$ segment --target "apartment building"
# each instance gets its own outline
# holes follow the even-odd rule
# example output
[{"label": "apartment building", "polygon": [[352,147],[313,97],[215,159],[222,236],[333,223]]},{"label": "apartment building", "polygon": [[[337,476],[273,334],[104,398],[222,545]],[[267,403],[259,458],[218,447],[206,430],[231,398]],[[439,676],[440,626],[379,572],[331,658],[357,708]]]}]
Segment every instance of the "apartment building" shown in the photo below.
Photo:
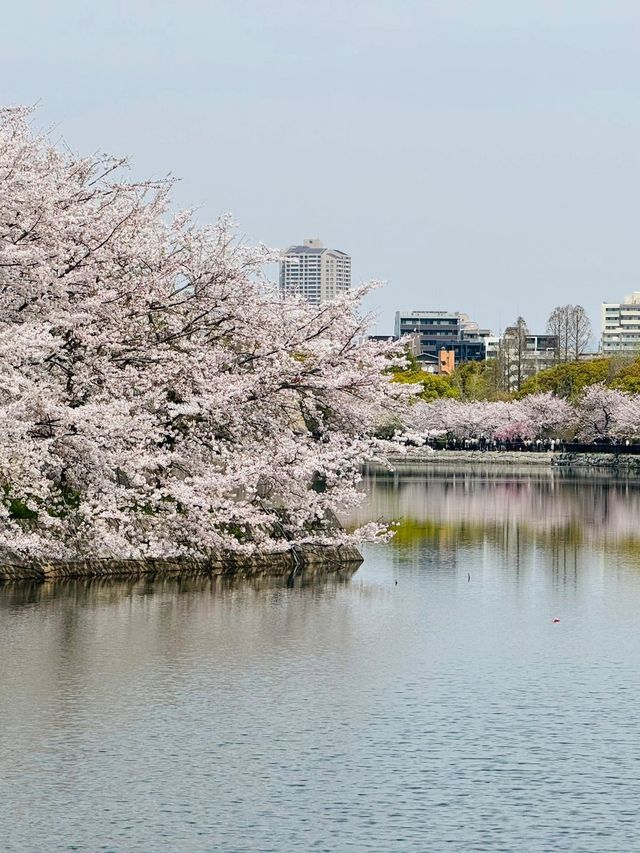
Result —
[{"label": "apartment building", "polygon": [[318,238],[304,240],[302,245],[289,246],[281,255],[279,284],[282,293],[301,295],[311,303],[317,305],[332,299],[351,287],[351,256],[339,250],[326,248]]},{"label": "apartment building", "polygon": [[395,316],[395,337],[411,335],[419,341],[419,349],[418,358],[426,364],[438,364],[441,350],[454,352],[454,362],[458,364],[469,361],[480,361],[485,359],[485,339],[491,335],[490,330],[483,330],[464,313],[444,311],[414,311],[402,312],[398,311]]},{"label": "apartment building", "polygon": [[636,291],[624,297],[623,301],[619,303],[603,303],[601,314],[601,350],[604,355],[616,353],[624,353],[636,355],[640,355],[640,292]]}]

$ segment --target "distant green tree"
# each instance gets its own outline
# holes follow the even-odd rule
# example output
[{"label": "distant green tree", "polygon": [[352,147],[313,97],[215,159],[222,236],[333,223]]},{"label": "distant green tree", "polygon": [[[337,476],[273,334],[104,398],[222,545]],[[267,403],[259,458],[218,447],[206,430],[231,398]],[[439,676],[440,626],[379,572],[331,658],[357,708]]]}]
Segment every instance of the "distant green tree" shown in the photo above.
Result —
[{"label": "distant green tree", "polygon": [[424,374],[424,378],[422,380],[423,390],[419,396],[424,400],[428,402],[440,398],[458,398],[460,395],[458,390],[451,383],[450,377],[443,375]]},{"label": "distant green tree", "polygon": [[562,363],[554,367],[540,372],[523,382],[518,397],[523,397],[531,394],[551,391],[558,396],[572,400],[576,399],[586,387],[599,383],[607,383],[610,378],[610,358],[599,358],[591,361]]},{"label": "distant green tree", "polygon": [[616,372],[614,368],[614,376],[610,383],[611,387],[619,390],[636,394],[640,394],[640,357],[636,357],[631,363],[623,364]]},{"label": "distant green tree", "polygon": [[509,394],[499,390],[498,364],[495,359],[481,361],[473,361],[461,363],[450,376],[451,386],[458,390],[461,398],[466,401],[490,401],[510,398]]},{"label": "distant green tree", "polygon": [[407,352],[407,362],[404,368],[390,368],[393,375],[393,381],[408,384],[421,384],[423,389],[417,396],[424,401],[430,402],[436,399],[445,397],[456,398],[460,396],[460,392],[452,383],[450,377],[443,375],[436,375],[425,372],[417,359],[411,352]]}]

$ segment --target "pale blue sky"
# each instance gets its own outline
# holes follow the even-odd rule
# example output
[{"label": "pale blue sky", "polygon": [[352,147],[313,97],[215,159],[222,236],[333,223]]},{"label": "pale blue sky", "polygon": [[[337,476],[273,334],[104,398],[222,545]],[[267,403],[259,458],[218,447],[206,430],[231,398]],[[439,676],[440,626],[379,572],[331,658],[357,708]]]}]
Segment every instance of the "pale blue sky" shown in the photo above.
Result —
[{"label": "pale blue sky", "polygon": [[248,237],[280,247],[313,235],[352,254],[355,279],[385,278],[389,285],[369,301],[380,313],[378,331],[392,331],[395,308],[445,308],[463,311],[497,331],[521,313],[539,331],[555,304],[582,301],[597,324],[600,302],[640,288],[638,240],[640,196],[640,6],[638,0],[205,0],[144,0],[91,2],[32,0],[3,6],[0,81],[3,103],[42,103],[37,118],[39,126],[56,125],[56,133],[78,152],[100,149],[132,156],[137,176],[157,176],[170,171],[182,179],[175,192],[177,206],[197,205],[202,221],[232,210]]}]

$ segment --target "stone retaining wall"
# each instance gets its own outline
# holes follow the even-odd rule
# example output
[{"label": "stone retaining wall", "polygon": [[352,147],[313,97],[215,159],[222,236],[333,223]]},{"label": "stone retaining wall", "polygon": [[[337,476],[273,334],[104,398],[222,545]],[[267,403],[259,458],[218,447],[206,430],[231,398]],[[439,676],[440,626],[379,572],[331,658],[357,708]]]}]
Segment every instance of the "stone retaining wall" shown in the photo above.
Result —
[{"label": "stone retaining wall", "polygon": [[640,472],[640,457],[635,455],[610,453],[601,454],[562,453],[555,456],[554,464],[561,466],[565,466],[575,468],[603,468],[629,472]]},{"label": "stone retaining wall", "polygon": [[4,560],[0,565],[0,581],[41,581],[66,578],[112,578],[148,575],[164,575],[263,576],[268,575],[290,577],[300,572],[307,577],[316,573],[339,571],[347,567],[356,567],[364,561],[356,547],[331,547],[307,546],[296,548],[295,556],[291,550],[279,553],[248,556],[236,554],[218,555],[200,559],[142,560],[127,560],[91,559],[66,562],[35,560],[26,563]]},{"label": "stone retaining wall", "polygon": [[436,464],[459,465],[490,465],[547,466],[554,465],[579,468],[603,468],[624,471],[640,471],[640,456],[628,454],[602,453],[560,453],[548,451],[540,452],[458,450],[438,450],[428,454],[423,448],[409,449],[406,454],[398,454],[389,458],[392,465],[429,465]]},{"label": "stone retaining wall", "polygon": [[470,464],[539,465],[548,466],[552,464],[556,454],[552,452],[522,452],[500,451],[459,450],[437,450],[431,453],[426,453],[423,448],[409,449],[406,454],[393,455],[390,459],[392,464],[410,463],[415,464]]}]

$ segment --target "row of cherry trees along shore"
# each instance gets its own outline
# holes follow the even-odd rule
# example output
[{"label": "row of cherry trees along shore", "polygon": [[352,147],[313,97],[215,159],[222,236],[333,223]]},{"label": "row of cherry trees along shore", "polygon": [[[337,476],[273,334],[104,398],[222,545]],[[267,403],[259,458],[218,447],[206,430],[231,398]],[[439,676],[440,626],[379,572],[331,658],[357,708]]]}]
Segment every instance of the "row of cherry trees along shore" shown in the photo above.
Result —
[{"label": "row of cherry trees along shore", "polygon": [[380,459],[389,446],[375,435],[381,421],[400,417],[415,389],[392,382],[388,368],[405,363],[401,346],[366,341],[367,319],[359,319],[356,309],[362,290],[317,308],[295,299],[283,299],[261,272],[277,256],[265,247],[248,247],[236,241],[231,222],[225,218],[211,226],[198,227],[189,213],[168,216],[171,181],[129,182],[122,177],[126,162],[105,156],[77,157],[57,149],[30,130],[31,115],[23,109],[4,109],[0,121],[0,557],[72,559],[82,556],[114,558],[183,557],[223,550],[241,552],[282,550],[296,544],[340,545],[378,535],[382,527],[371,523],[350,535],[331,523],[335,512],[356,502],[362,461]]},{"label": "row of cherry trees along shore", "polygon": [[627,393],[596,384],[586,388],[574,403],[549,392],[530,395],[519,400],[487,402],[466,402],[448,398],[442,398],[429,403],[419,402],[409,407],[405,414],[399,434],[405,439],[427,440],[443,436],[459,439],[482,439],[501,441],[549,439],[575,439],[586,442],[613,441],[640,441],[640,395]]}]

